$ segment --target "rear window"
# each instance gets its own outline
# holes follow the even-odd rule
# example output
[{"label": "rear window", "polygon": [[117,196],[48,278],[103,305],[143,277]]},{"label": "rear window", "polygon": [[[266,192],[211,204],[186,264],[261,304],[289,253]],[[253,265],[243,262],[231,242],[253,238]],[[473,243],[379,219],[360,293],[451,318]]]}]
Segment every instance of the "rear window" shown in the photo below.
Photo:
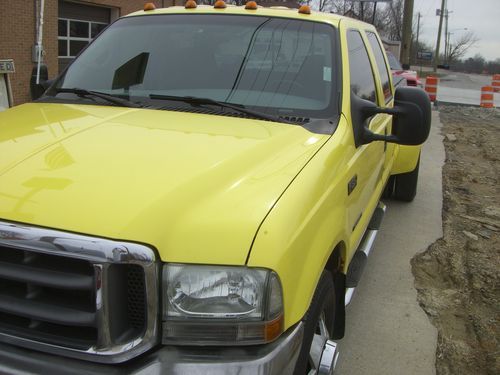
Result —
[{"label": "rear window", "polygon": [[373,32],[367,32],[368,39],[375,57],[376,62],[382,86],[384,98],[387,103],[392,97],[389,75],[384,57],[383,52],[377,37]]},{"label": "rear window", "polygon": [[392,53],[388,52],[387,51],[387,55],[389,63],[391,70],[403,70],[401,65],[397,59]]},{"label": "rear window", "polygon": [[351,87],[352,92],[363,99],[376,103],[376,96],[375,83],[369,58],[367,50],[360,33],[355,30],[349,30],[347,34],[347,38],[349,54],[350,75]]}]

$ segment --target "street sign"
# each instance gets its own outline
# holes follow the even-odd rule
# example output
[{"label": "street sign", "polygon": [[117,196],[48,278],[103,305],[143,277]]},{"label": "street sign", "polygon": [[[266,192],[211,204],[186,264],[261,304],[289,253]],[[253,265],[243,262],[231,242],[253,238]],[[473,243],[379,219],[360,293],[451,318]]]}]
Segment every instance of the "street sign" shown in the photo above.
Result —
[{"label": "street sign", "polygon": [[441,9],[436,9],[436,16],[440,16],[441,14]]},{"label": "street sign", "polygon": [[432,60],[433,53],[428,51],[420,51],[418,52],[417,53],[417,58],[421,60],[425,60],[430,61]]},{"label": "street sign", "polygon": [[6,60],[0,60],[0,74],[14,73],[15,71],[14,62],[12,59],[8,59]]}]

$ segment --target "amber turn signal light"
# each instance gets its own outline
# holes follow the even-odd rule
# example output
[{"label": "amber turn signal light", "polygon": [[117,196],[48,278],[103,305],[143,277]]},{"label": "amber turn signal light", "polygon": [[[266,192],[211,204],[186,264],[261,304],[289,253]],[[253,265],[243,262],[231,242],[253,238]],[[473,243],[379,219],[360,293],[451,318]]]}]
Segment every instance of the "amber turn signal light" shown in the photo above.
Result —
[{"label": "amber turn signal light", "polygon": [[311,8],[307,5],[302,5],[299,9],[298,13],[303,14],[311,14]]},{"label": "amber turn signal light", "polygon": [[217,9],[225,9],[226,7],[226,3],[222,0],[217,0],[214,5],[214,8]]},{"label": "amber turn signal light", "polygon": [[284,320],[283,315],[280,315],[279,317],[272,321],[268,322],[266,322],[264,329],[264,335],[266,342],[270,342],[275,340],[277,338],[283,333],[284,329]]},{"label": "amber turn signal light", "polygon": [[154,10],[156,9],[156,5],[155,7],[154,3],[149,2],[144,5],[144,11],[149,11]]},{"label": "amber turn signal light", "polygon": [[185,5],[185,9],[193,9],[197,8],[197,4],[195,0],[190,0],[186,1]]},{"label": "amber turn signal light", "polygon": [[254,1],[248,1],[245,6],[245,9],[250,10],[257,10],[258,7],[256,2]]}]

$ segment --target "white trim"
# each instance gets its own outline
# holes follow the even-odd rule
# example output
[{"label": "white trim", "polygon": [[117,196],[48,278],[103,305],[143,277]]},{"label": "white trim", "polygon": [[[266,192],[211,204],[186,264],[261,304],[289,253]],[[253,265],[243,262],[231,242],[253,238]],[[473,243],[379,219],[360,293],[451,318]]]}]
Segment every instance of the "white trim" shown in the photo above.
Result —
[{"label": "white trim", "polygon": [[37,66],[36,84],[38,85],[40,82],[40,71],[41,67],[42,51],[43,47],[42,43],[43,39],[43,35],[44,13],[44,0],[41,0],[40,7],[40,16],[39,21],[38,38],[37,45],[38,47]]},{"label": "white trim", "polygon": [[91,21],[78,19],[66,18],[62,17],[58,17],[58,20],[64,20],[75,21],[91,23],[101,24],[108,25],[108,23],[96,21]]},{"label": "white trim", "polygon": [[[63,56],[59,55],[59,50],[58,53],[58,58],[73,58],[77,56],[70,55],[70,41],[83,41],[89,43],[94,39],[92,36],[92,30],[91,28],[92,24],[96,24],[108,26],[108,23],[83,20],[68,18],[58,17],[58,25],[60,20],[62,21],[66,21],[67,35],[65,36],[60,36],[58,33],[58,41],[61,40],[67,41],[66,42],[67,55]],[[82,37],[74,37],[70,36],[70,21],[86,23],[88,27],[88,34],[90,36],[86,38]]]}]

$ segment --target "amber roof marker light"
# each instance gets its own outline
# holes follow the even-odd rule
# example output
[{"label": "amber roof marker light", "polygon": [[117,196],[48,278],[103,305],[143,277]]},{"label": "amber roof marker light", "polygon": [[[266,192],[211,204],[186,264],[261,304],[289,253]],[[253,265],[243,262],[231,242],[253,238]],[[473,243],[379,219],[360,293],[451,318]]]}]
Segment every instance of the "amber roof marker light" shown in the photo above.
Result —
[{"label": "amber roof marker light", "polygon": [[145,3],[144,8],[143,10],[146,11],[151,11],[156,9],[156,6],[151,2],[147,2],[149,3]]},{"label": "amber roof marker light", "polygon": [[222,0],[217,0],[214,5],[214,8],[217,9],[225,9],[227,7],[226,3]]},{"label": "amber roof marker light", "polygon": [[190,0],[186,1],[185,5],[185,9],[193,9],[197,8],[197,4],[195,0]]},{"label": "amber roof marker light", "polygon": [[311,14],[311,10],[310,6],[306,5],[303,5],[299,8],[298,13],[303,14],[307,14],[307,15]]},{"label": "amber roof marker light", "polygon": [[248,1],[245,6],[245,9],[250,10],[257,10],[258,6],[256,2],[254,1]]}]

